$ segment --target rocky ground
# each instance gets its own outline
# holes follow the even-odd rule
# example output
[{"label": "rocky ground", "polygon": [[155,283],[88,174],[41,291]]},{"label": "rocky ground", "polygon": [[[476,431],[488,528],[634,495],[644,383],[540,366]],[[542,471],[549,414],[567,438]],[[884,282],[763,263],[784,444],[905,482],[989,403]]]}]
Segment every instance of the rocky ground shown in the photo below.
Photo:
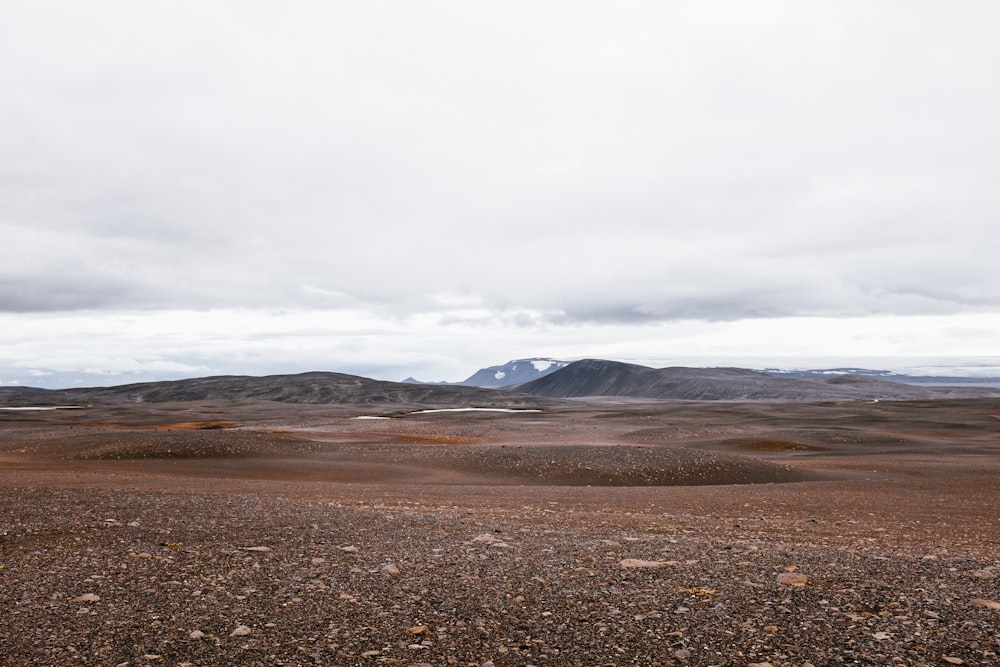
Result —
[{"label": "rocky ground", "polygon": [[[528,415],[440,414],[361,422],[344,413],[266,405],[219,411],[169,410],[0,415],[0,663],[15,665],[720,665],[1000,665],[1000,405],[995,401],[921,403],[780,406],[765,404],[584,406]],[[722,470],[724,483],[705,485],[703,477]]]}]

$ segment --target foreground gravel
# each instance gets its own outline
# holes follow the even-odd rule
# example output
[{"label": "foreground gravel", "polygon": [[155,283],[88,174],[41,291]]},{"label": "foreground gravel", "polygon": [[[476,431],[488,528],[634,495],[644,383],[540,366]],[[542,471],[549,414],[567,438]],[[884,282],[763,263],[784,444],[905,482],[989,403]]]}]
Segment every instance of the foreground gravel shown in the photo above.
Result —
[{"label": "foreground gravel", "polygon": [[896,529],[859,520],[779,516],[754,506],[725,516],[653,508],[641,512],[609,502],[567,503],[564,495],[502,490],[480,503],[470,494],[453,503],[444,495],[382,495],[378,487],[287,495],[280,492],[105,488],[49,484],[6,484],[0,491],[0,663],[11,665],[560,665],[889,665],[1000,665],[1000,562],[996,553],[941,539],[898,541]]}]

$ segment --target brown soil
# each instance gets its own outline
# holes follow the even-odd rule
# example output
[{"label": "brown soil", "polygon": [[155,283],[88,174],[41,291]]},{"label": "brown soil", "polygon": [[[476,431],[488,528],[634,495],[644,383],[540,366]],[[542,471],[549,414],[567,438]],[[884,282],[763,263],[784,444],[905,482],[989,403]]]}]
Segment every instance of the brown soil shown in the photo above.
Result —
[{"label": "brown soil", "polygon": [[[411,414],[398,405],[364,407],[235,402],[122,405],[50,412],[0,413],[0,663],[26,665],[258,664],[263,665],[751,665],[1000,665],[1000,401],[985,399],[870,403],[584,403],[532,413],[470,412]],[[806,575],[804,587],[778,581],[789,574]]]}]

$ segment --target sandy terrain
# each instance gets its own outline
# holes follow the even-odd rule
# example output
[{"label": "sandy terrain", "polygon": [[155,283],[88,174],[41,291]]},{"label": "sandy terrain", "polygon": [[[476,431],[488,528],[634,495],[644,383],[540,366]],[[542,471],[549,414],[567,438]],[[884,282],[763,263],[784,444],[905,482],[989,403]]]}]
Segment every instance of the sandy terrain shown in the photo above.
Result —
[{"label": "sandy terrain", "polygon": [[520,413],[465,412],[414,414],[404,405],[355,407],[242,402],[140,404],[40,412],[0,410],[0,664],[21,665],[764,665],[1000,665],[1000,401],[984,399],[869,403],[583,403]]}]

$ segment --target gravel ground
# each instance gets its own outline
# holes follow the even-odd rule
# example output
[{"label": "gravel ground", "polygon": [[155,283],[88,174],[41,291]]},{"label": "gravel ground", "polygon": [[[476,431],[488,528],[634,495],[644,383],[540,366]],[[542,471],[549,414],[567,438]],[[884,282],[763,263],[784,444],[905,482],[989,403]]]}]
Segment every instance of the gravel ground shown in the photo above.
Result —
[{"label": "gravel ground", "polygon": [[1000,405],[993,401],[886,404],[668,404],[575,408],[530,415],[426,415],[368,422],[318,406],[271,405],[135,406],[2,416],[0,430],[0,665],[452,665],[479,667],[655,665],[813,667],[836,665],[1000,665]]},{"label": "gravel ground", "polygon": [[826,528],[819,519],[767,515],[748,507],[743,518],[624,509],[600,499],[573,505],[572,494],[549,501],[536,492],[510,502],[474,502],[472,492],[457,504],[438,504],[455,490],[428,499],[404,500],[374,486],[339,494],[258,494],[71,487],[3,488],[0,607],[5,611],[0,637],[5,665],[193,665],[489,665],[849,665],[999,665],[1000,562],[989,554],[950,550],[946,544],[900,545],[871,521]]}]

